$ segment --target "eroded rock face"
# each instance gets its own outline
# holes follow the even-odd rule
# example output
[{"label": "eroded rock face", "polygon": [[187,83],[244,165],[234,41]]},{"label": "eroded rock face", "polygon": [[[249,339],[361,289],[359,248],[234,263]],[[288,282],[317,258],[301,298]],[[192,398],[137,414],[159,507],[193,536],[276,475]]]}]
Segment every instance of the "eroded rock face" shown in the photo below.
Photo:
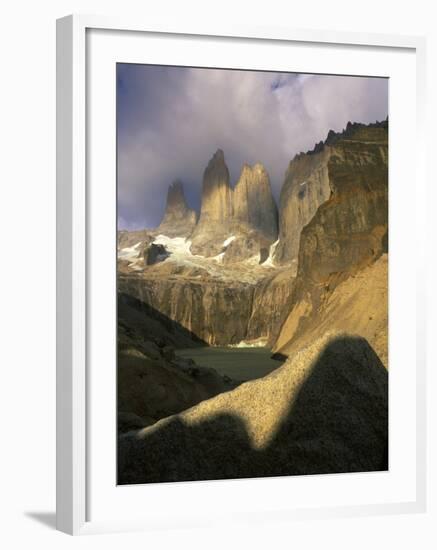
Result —
[{"label": "eroded rock face", "polygon": [[[337,133],[330,131],[325,142],[318,143],[313,150],[298,155],[290,162],[281,191],[279,213],[280,222],[279,231],[279,243],[275,252],[275,261],[280,264],[291,264],[297,266],[301,233],[303,229],[313,218],[319,207],[329,200],[334,191],[338,199],[341,188],[350,192],[351,200],[343,208],[343,212],[348,211],[349,218],[356,226],[357,220],[365,218],[370,212],[360,210],[359,201],[357,203],[355,212],[350,211],[354,206],[353,192],[365,188],[365,179],[371,182],[377,178],[387,180],[388,148],[388,120],[380,123],[366,125],[349,122],[343,132]],[[386,206],[386,199],[383,198],[382,211]],[[338,219],[342,216],[339,211]],[[347,200],[343,194],[343,201]]]},{"label": "eroded rock face", "polygon": [[238,264],[238,263],[246,260],[250,260],[254,263],[261,264],[261,251],[267,251],[269,248],[271,243],[271,239],[269,239],[259,232],[254,230],[250,231],[244,226],[240,228],[234,226],[233,231],[235,238],[223,250],[224,252],[222,260],[224,264]]},{"label": "eroded rock face", "polygon": [[[340,293],[340,284],[375,262],[388,250],[388,130],[386,124],[372,126],[350,125],[344,136],[332,135],[334,145],[328,149],[327,166],[331,195],[318,209],[311,221],[302,229],[298,260],[298,270],[293,293],[291,310],[275,345],[276,351],[291,352],[304,334],[309,334],[312,329],[322,323],[325,315],[333,324],[335,315],[329,315],[327,309],[334,292]],[[366,319],[368,315],[377,317],[372,324],[387,325],[387,302],[380,296],[381,306],[369,310],[365,300],[359,300],[357,295],[351,303],[356,320],[346,327],[353,330],[360,318]],[[387,356],[386,343],[377,350],[383,358]],[[381,289],[387,291],[387,282],[382,275]],[[341,315],[347,314],[345,310],[337,315],[337,322],[341,325]],[[372,289],[372,280],[366,284]],[[362,323],[359,328],[363,330]]]},{"label": "eroded rock face", "polygon": [[[149,266],[143,273],[129,274],[119,273],[118,282],[119,292],[136,300],[145,307],[153,310],[174,321],[188,333],[210,345],[225,346],[254,341],[274,342],[284,319],[289,311],[294,279],[290,269],[267,269],[254,264],[241,267],[216,264],[216,271],[209,273],[203,269],[172,263],[171,258],[167,261]],[[222,278],[215,276],[220,272],[224,274]]]},{"label": "eroded rock face", "polygon": [[254,290],[251,314],[248,322],[246,340],[252,340],[261,339],[265,341],[267,345],[272,346],[276,339],[280,329],[290,309],[291,300],[294,281],[293,271],[290,269],[285,270],[278,270],[267,276],[256,285]]},{"label": "eroded rock face", "polygon": [[136,298],[171,319],[210,345],[225,345],[238,343],[246,337],[248,320],[251,314],[254,286],[236,281],[232,282],[208,280],[198,280],[188,277],[174,276],[168,279],[152,278],[120,278],[119,283],[120,291]]},{"label": "eroded rock face", "polygon": [[388,466],[388,373],[365,339],[347,334],[328,333],[294,356],[281,367],[263,378],[245,383],[231,392],[223,393],[180,414],[168,418],[135,433],[128,434],[119,439],[118,482],[122,484],[271,476],[373,471],[386,470]]},{"label": "eroded rock face", "polygon": [[224,253],[223,259],[224,263],[232,263],[255,257],[262,248],[268,248],[277,237],[278,228],[277,209],[272,193],[268,173],[260,163],[253,166],[244,165],[239,179],[234,189],[230,184],[229,173],[222,150],[218,150],[210,161],[205,171],[203,181],[201,211],[199,221],[190,237],[192,241],[191,249],[193,253],[209,257]]},{"label": "eroded rock face", "polygon": [[300,237],[302,229],[312,218],[320,205],[330,198],[331,191],[328,170],[328,160],[331,153],[327,147],[315,154],[299,155],[290,162],[280,196],[280,213],[279,242],[276,248],[274,259],[280,264],[286,264],[297,265]]},{"label": "eroded rock face", "polygon": [[255,230],[272,242],[276,240],[278,232],[278,217],[277,208],[272,193],[268,173],[262,164],[258,163],[253,166],[245,164],[241,172],[240,177],[233,191],[233,219],[237,225],[247,226],[248,230]]},{"label": "eroded rock face", "polygon": [[298,277],[307,278],[315,282],[324,282],[328,276],[338,273],[351,273],[370,264],[387,250],[388,210],[388,132],[381,133],[382,128],[377,127],[376,137],[370,141],[371,129],[365,127],[365,131],[359,131],[345,139],[340,139],[330,151],[328,166],[329,177],[332,193],[329,200],[321,205],[313,219],[302,231],[300,243]]},{"label": "eroded rock face", "polygon": [[182,182],[178,180],[171,184],[168,190],[165,213],[162,222],[155,232],[158,234],[163,234],[171,237],[175,236],[182,237],[187,237],[194,229],[197,219],[197,215],[195,211],[189,208],[186,202]]},{"label": "eroded rock face", "polygon": [[219,149],[210,160],[204,172],[203,179],[200,217],[191,237],[192,243],[191,251],[195,254],[201,254],[207,256],[213,256],[220,253],[223,241],[229,236],[230,226],[232,215],[232,190],[230,186],[230,181],[229,172],[225,160],[223,151]]}]

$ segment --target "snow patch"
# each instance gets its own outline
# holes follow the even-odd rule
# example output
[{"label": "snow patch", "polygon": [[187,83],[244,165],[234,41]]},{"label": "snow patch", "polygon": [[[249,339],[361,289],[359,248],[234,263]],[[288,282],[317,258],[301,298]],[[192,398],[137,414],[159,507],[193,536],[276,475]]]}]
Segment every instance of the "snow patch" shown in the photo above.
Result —
[{"label": "snow patch", "polygon": [[127,247],[120,250],[117,256],[121,259],[129,260],[133,259],[137,257],[139,253],[138,248],[142,243],[141,241],[131,247]]},{"label": "snow patch", "polygon": [[245,341],[243,340],[236,344],[232,344],[227,347],[236,348],[256,348],[265,347],[267,343],[267,338],[260,338],[256,340]]},{"label": "snow patch", "polygon": [[277,247],[279,243],[279,239],[273,243],[270,247],[269,251],[269,255],[267,259],[264,261],[262,265],[265,266],[270,267],[274,267],[273,257]]},{"label": "snow patch", "polygon": [[236,239],[236,236],[234,235],[226,239],[223,243],[223,247],[227,247],[232,242]]},{"label": "snow patch", "polygon": [[173,255],[180,256],[193,256],[190,250],[191,245],[191,241],[185,238],[181,237],[176,237],[172,238],[161,234],[154,239],[153,244],[161,245],[165,246],[168,251]]},{"label": "snow patch", "polygon": [[155,244],[159,244],[165,246],[170,255],[163,261],[179,264],[191,268],[203,269],[212,275],[219,277],[221,272],[217,270],[214,260],[221,263],[223,260],[224,252],[215,257],[210,258],[206,258],[200,255],[196,255],[191,252],[191,248],[192,241],[181,237],[176,237],[172,238],[165,235],[158,235],[153,242]]},{"label": "snow patch", "polygon": [[302,186],[306,184],[308,182],[305,181],[301,183],[300,182],[300,186]]}]

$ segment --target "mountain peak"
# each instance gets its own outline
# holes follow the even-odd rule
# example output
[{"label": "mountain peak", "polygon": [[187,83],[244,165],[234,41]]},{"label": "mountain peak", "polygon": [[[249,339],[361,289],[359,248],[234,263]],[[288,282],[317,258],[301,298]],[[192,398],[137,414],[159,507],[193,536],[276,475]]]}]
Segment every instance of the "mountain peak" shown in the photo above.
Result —
[{"label": "mountain peak", "polygon": [[224,151],[220,148],[218,148],[215,153],[214,152],[213,158],[217,159],[222,160],[224,161],[225,159],[224,155]]},{"label": "mountain peak", "polygon": [[177,179],[170,184],[168,189],[167,196],[167,202],[166,211],[170,208],[182,206],[187,209],[187,204],[185,198],[183,184],[181,180]]},{"label": "mountain peak", "polygon": [[278,229],[278,216],[276,204],[273,198],[269,177],[265,168],[260,162],[252,165],[245,163],[242,167],[239,179],[234,189],[233,200],[234,219],[239,223],[245,225],[246,227],[260,232],[268,238],[276,238]]},{"label": "mountain peak", "polygon": [[236,186],[246,179],[249,179],[255,181],[262,179],[263,181],[268,180],[268,175],[267,171],[262,163],[258,162],[252,165],[245,163],[242,166],[239,179],[237,182]]},{"label": "mountain peak", "polygon": [[180,233],[178,236],[188,235],[194,227],[197,217],[195,211],[189,208],[185,198],[183,183],[178,179],[169,184],[165,212],[161,223],[158,228],[158,231],[171,237],[174,233]]}]

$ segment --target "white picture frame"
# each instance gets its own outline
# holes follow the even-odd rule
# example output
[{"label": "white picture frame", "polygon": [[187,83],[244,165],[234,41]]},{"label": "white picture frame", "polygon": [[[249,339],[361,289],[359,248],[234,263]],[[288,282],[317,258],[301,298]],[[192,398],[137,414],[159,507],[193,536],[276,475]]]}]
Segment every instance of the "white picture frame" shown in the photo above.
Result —
[{"label": "white picture frame", "polygon": [[[96,521],[89,515],[89,488],[91,481],[90,436],[88,428],[90,404],[90,337],[87,331],[90,299],[90,273],[89,242],[90,210],[89,167],[87,161],[87,121],[90,105],[87,95],[88,64],[87,59],[87,33],[91,30],[148,34],[160,37],[189,36],[222,38],[229,41],[236,40],[249,44],[253,41],[265,41],[272,45],[288,43],[310,43],[322,46],[336,45],[343,47],[394,49],[414,55],[416,70],[416,103],[409,107],[415,111],[416,152],[415,183],[419,194],[425,185],[424,142],[425,39],[420,37],[346,33],[276,28],[237,28],[232,26],[228,29],[158,26],[136,20],[90,16],[72,15],[57,21],[57,412],[57,528],[71,535],[130,529],[145,529],[158,526],[185,525],[189,521],[182,513],[179,522],[176,517],[158,511],[152,523],[139,516],[129,520],[112,516]],[[424,511],[426,504],[426,485],[425,316],[425,250],[416,242],[416,304],[415,424],[415,497],[397,501],[329,506],[323,503],[319,507],[307,508],[293,505],[264,515],[273,518],[309,518]],[[263,513],[262,508],[254,506],[245,512],[244,518],[253,521]],[[416,209],[417,232],[424,223]],[[252,483],[248,480],[239,485],[246,488]],[[195,525],[209,523],[200,519]],[[154,491],[159,492],[162,488],[155,486]]]}]

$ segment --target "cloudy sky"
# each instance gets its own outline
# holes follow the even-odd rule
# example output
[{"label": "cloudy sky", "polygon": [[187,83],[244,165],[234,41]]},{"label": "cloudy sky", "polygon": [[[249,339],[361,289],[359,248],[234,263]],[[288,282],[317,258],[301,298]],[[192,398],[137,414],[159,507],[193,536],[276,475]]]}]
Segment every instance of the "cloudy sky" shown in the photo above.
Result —
[{"label": "cloudy sky", "polygon": [[119,228],[134,229],[157,226],[163,214],[168,185],[177,178],[183,181],[188,202],[193,207],[199,209],[202,175],[207,162],[218,148],[223,148],[234,186],[243,163],[262,162],[268,170],[275,197],[278,197],[288,163],[296,153],[312,149],[315,143],[325,139],[329,130],[341,131],[351,121],[367,123],[385,119],[388,113],[388,79],[374,78],[190,68],[127,64],[117,64],[118,181],[118,202]]}]

